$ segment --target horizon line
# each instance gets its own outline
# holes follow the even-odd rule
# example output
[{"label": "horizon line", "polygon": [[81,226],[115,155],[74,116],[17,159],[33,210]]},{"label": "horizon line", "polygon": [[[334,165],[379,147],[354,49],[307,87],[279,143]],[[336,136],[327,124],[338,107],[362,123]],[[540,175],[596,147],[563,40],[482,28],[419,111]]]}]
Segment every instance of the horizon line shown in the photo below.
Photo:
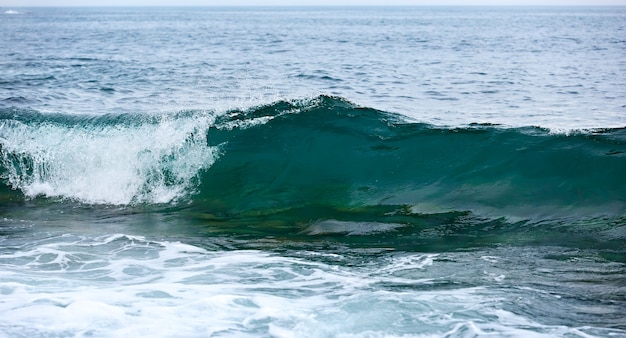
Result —
[{"label": "horizon line", "polygon": [[172,5],[157,4],[153,5],[83,5],[67,5],[63,4],[57,5],[49,5],[22,5],[12,6],[0,5],[0,8],[54,8],[59,7],[74,8],[97,7],[108,7],[112,8],[129,7],[159,7],[168,8],[193,7],[200,8],[223,7],[254,7],[258,8],[267,7],[626,7],[626,4],[529,4],[439,4],[373,4],[364,5],[348,4],[307,4],[303,5],[281,4],[252,5],[248,4],[208,5],[194,5],[190,4]]}]

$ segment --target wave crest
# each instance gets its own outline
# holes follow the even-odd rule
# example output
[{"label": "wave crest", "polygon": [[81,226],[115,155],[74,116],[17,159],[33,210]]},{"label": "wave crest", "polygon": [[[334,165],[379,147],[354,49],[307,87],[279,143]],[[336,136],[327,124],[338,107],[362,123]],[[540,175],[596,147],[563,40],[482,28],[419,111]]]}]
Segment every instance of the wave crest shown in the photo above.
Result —
[{"label": "wave crest", "polygon": [[[607,129],[557,135],[542,128],[506,128],[489,125],[473,125],[462,128],[445,128],[407,121],[401,116],[356,105],[342,98],[320,96],[306,100],[281,101],[247,110],[234,110],[220,115],[210,112],[190,111],[161,116],[113,115],[94,117],[43,114],[25,111],[4,111],[0,116],[0,176],[5,184],[31,198],[41,195],[98,204],[169,203],[187,199],[197,211],[225,217],[278,214],[296,221],[335,219],[351,210],[380,206],[393,206],[409,210],[408,214],[471,212],[478,217],[539,220],[554,217],[624,216],[626,208],[626,129]],[[368,216],[364,221],[391,223],[396,221]]]},{"label": "wave crest", "polygon": [[21,112],[17,115],[3,116],[0,122],[0,150],[1,178],[14,189],[19,189],[29,198],[41,196],[73,199],[84,203],[101,204],[169,203],[187,195],[190,187],[194,187],[197,173],[212,164],[216,156],[216,149],[206,146],[206,130],[214,119],[210,114],[193,113],[147,117],[141,117],[125,115],[94,117],[63,115],[48,115],[31,112]]}]

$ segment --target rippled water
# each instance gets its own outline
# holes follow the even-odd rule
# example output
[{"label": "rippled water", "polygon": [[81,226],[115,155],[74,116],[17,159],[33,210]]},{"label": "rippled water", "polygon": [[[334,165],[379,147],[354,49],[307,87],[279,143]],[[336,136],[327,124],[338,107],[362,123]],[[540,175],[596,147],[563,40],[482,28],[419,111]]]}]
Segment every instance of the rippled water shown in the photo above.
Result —
[{"label": "rippled water", "polygon": [[[0,262],[6,267],[8,261],[22,263],[0,272],[0,278],[13,280],[12,284],[4,283],[0,329],[8,336],[263,336],[287,337],[292,336],[442,336],[457,337],[490,335],[551,337],[558,336],[620,336],[624,331],[593,326],[622,326],[623,307],[610,303],[609,299],[620,300],[620,294],[606,294],[606,287],[588,285],[600,273],[604,284],[621,284],[623,265],[601,261],[590,252],[582,253],[557,247],[544,249],[508,248],[460,253],[416,254],[373,250],[336,253],[302,250],[279,255],[256,250],[216,251],[214,247],[208,250],[177,242],[157,242],[134,236],[118,235],[88,238],[67,235],[62,238],[49,238],[22,246],[14,253],[0,255]],[[29,306],[23,306],[26,294],[31,300]],[[550,317],[550,324],[541,323]]]},{"label": "rippled water", "polygon": [[420,121],[437,124],[496,123],[513,126],[537,125],[556,128],[620,127],[625,124],[626,69],[623,8],[547,8],[471,8],[441,7],[337,9],[297,8],[225,8],[161,9],[21,9],[19,15],[1,15],[0,24],[5,33],[2,38],[0,98],[4,106],[25,106],[48,111],[80,113],[149,112],[185,109],[224,109],[320,94],[338,95],[363,105],[406,114]]},{"label": "rippled water", "polygon": [[626,337],[626,175],[626,50],[625,7],[483,7],[321,8],[1,8],[0,21],[0,337],[596,337]]}]

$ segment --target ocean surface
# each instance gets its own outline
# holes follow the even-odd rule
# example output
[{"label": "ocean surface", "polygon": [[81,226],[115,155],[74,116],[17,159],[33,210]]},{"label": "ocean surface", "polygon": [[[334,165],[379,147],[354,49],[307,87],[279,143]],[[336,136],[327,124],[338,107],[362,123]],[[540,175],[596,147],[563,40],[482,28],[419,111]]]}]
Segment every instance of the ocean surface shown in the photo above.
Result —
[{"label": "ocean surface", "polygon": [[401,7],[83,8],[4,8],[0,8],[0,337],[626,337],[626,7]]}]

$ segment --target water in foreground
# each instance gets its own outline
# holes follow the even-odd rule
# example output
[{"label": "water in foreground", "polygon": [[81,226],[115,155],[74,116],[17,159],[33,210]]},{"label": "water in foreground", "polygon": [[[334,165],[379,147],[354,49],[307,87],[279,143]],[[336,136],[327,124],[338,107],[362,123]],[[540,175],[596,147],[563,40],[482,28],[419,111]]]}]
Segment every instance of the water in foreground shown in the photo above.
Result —
[{"label": "water in foreground", "polygon": [[4,8],[0,13],[0,290],[0,337],[476,337],[626,337],[626,84],[624,7],[193,8]]},{"label": "water in foreground", "polygon": [[[158,117],[127,115],[93,117],[41,114],[32,111],[4,110],[2,117],[2,221],[0,329],[7,337],[22,336],[404,336],[617,336],[626,334],[623,318],[626,286],[625,211],[626,134],[623,129],[593,130],[564,135],[537,128],[512,129],[483,125],[449,129],[407,122],[395,115],[357,106],[340,98],[322,96],[308,100],[285,101],[221,115],[192,111]],[[163,138],[149,140],[156,129]]]}]

